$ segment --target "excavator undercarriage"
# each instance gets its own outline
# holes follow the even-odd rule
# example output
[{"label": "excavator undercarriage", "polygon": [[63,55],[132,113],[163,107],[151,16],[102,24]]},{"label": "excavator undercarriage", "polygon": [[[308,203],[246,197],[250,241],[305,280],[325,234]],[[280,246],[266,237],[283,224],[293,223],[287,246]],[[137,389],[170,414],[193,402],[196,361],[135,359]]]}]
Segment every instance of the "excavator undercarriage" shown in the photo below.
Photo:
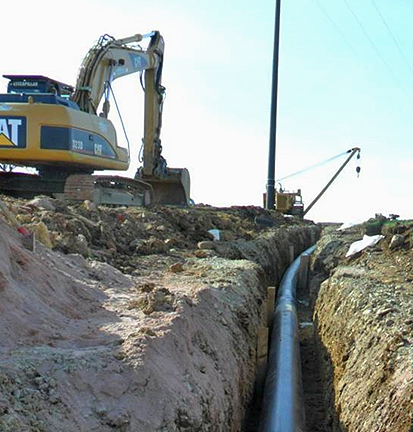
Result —
[{"label": "excavator undercarriage", "polygon": [[94,175],[86,173],[77,173],[64,176],[50,176],[34,174],[10,172],[0,172],[0,192],[14,197],[31,198],[38,195],[47,195],[70,202],[77,202],[87,200],[99,205],[146,206],[153,204],[188,205],[190,201],[189,188],[189,172],[185,169],[169,169],[170,177],[161,179],[154,177],[147,181],[137,178],[133,179],[126,177],[113,175]]},{"label": "excavator undercarriage", "polygon": [[32,198],[38,195],[47,195],[70,202],[75,202],[88,200],[98,205],[146,206],[155,203],[154,189],[149,183],[138,180],[120,176],[109,176],[86,174],[72,174],[67,176],[53,177],[41,176],[36,174],[32,174],[9,172],[0,172],[0,192],[12,196],[26,198]]}]

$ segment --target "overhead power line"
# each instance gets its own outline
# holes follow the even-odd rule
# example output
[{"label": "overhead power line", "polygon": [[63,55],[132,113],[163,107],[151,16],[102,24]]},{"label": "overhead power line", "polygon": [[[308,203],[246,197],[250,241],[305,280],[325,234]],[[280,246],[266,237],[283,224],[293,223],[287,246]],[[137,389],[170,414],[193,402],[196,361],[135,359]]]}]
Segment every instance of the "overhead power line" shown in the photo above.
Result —
[{"label": "overhead power line", "polygon": [[[411,104],[413,101],[412,95],[404,90],[399,80],[373,40],[347,0],[343,0],[349,10],[372,47],[387,69],[389,74],[404,97],[408,98]],[[372,71],[367,68],[367,63],[363,61],[362,57],[346,36],[345,32],[340,27],[334,20],[319,0],[313,0],[322,12],[325,17],[335,29],[340,36],[349,48],[360,65],[370,76]],[[383,15],[378,8],[375,0],[371,0],[375,9],[391,37],[399,52],[406,64],[413,77],[413,70],[407,58],[404,54],[399,44],[393,34]]]},{"label": "overhead power line", "polygon": [[360,20],[350,5],[347,0],[343,0],[347,7],[362,30],[366,38],[369,42],[373,48],[388,70],[388,71],[398,86],[400,87],[400,84],[392,69],[385,59],[376,45],[370,36]]},{"label": "overhead power line", "polygon": [[357,59],[361,59],[356,50],[346,37],[342,30],[340,28],[332,18],[324,7],[319,1],[320,0],[314,0],[329,22],[332,24],[343,40],[346,43]]},{"label": "overhead power line", "polygon": [[383,15],[379,9],[375,1],[376,0],[371,0],[372,3],[381,20],[383,24],[386,28],[397,49],[399,52],[405,63],[412,75],[413,75],[413,70],[408,60],[402,50],[399,44],[391,30]]}]

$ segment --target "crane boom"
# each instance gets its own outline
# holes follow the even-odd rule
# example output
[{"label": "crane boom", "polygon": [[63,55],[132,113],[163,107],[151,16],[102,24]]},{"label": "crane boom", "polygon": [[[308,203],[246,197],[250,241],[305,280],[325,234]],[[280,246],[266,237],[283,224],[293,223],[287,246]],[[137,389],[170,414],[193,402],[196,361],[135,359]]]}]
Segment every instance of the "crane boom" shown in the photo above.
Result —
[{"label": "crane boom", "polygon": [[350,161],[357,152],[358,154],[358,158],[360,153],[360,148],[356,147],[355,147],[351,149],[346,152],[350,154],[346,160],[340,167],[338,170],[329,181],[326,185],[309,205],[303,213],[303,217],[308,213],[310,209],[314,206],[321,197],[327,190],[338,176],[344,168]]}]

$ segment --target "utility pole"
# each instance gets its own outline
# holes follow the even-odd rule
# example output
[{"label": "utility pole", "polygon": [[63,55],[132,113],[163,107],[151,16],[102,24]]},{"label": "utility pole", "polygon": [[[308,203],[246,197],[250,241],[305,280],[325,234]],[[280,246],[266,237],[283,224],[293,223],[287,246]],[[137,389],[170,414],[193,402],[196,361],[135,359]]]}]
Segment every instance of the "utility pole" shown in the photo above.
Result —
[{"label": "utility pole", "polygon": [[280,16],[281,0],[276,0],[275,23],[274,37],[273,60],[272,85],[271,105],[270,122],[269,158],[268,165],[267,193],[266,196],[266,208],[271,210],[274,209],[275,199],[275,167],[276,145],[277,117],[278,91],[278,76],[279,54],[280,26]]}]

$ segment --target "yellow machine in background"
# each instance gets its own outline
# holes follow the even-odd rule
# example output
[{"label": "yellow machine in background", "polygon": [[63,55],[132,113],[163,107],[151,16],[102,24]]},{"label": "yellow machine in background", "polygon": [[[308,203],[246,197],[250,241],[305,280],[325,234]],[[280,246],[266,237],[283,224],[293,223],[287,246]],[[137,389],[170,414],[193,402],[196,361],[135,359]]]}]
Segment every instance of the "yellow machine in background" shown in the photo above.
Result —
[{"label": "yellow machine in background", "polygon": [[[348,154],[347,158],[320,192],[307,207],[305,210],[302,198],[301,189],[294,191],[286,191],[281,185],[280,181],[302,173],[320,165],[320,164],[304,169],[283,178],[278,181],[279,187],[275,192],[275,210],[276,210],[284,214],[295,215],[295,216],[304,217],[319,200],[354,156],[357,155],[357,159],[360,159],[360,155],[361,149],[358,147],[354,147],[345,152],[328,159],[328,160],[321,163],[323,164],[339,157]],[[358,165],[356,168],[357,175],[359,175],[361,169]],[[264,193],[264,207],[266,207],[266,193]]]},{"label": "yellow machine in background", "polygon": [[[75,88],[44,76],[34,75],[4,75],[9,81],[7,94],[0,94],[0,163],[38,168],[38,175],[7,172],[0,173],[0,191],[16,195],[30,196],[40,193],[63,194],[72,199],[92,199],[98,203],[137,205],[156,203],[187,205],[190,199],[189,190],[190,186],[189,175],[187,169],[170,169],[163,157],[160,136],[165,88],[161,85],[164,48],[163,38],[157,30],[146,35],[137,35],[117,40],[107,35],[102,36],[96,45],[90,49],[82,63]],[[130,162],[130,151],[118,146],[115,128],[108,118],[112,89],[111,84],[114,80],[133,73],[140,73],[145,95],[145,110],[142,160],[143,164],[133,180],[117,176],[91,176],[95,170],[128,170]],[[146,48],[142,48],[138,43],[145,40],[149,42]]]},{"label": "yellow machine in background", "polygon": [[[277,189],[275,192],[275,210],[276,210],[284,214],[292,215],[302,217],[304,212],[304,207],[302,199],[301,190],[295,191],[293,192],[284,190],[280,184],[278,191]],[[263,207],[266,208],[267,195],[265,192],[263,195]]]},{"label": "yellow machine in background", "polygon": [[304,207],[302,199],[301,190],[299,189],[295,192],[286,191],[281,188],[276,191],[275,198],[275,206],[276,210],[282,213],[303,217]]}]

